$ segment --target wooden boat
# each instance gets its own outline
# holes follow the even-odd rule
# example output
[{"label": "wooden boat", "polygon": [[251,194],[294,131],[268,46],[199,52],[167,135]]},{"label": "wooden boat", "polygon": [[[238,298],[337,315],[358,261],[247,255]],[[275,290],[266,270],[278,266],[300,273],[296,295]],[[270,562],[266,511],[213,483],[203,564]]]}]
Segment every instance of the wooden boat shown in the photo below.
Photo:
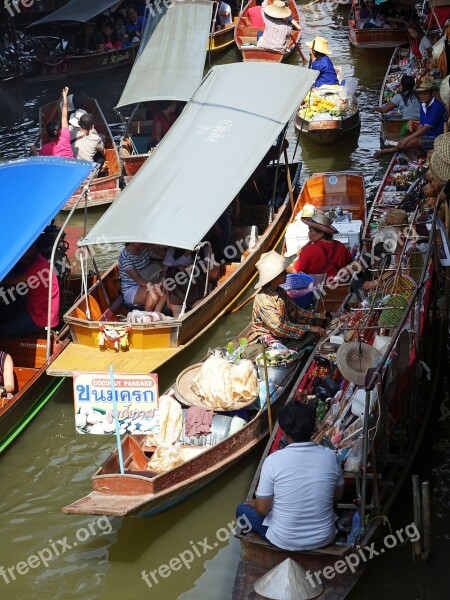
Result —
[{"label": "wooden boat", "polygon": [[[122,167],[117,147],[107,122],[96,100],[92,98],[87,98],[83,109],[94,116],[94,126],[97,132],[102,138],[104,142],[106,160],[99,176],[92,181],[87,198],[83,203],[78,205],[78,208],[82,208],[86,205],[89,207],[112,203],[117,197],[121,191],[120,184],[120,179],[122,175]],[[39,115],[40,127],[41,135],[45,135],[45,126],[48,121],[60,119],[59,106],[59,101],[54,101],[40,108]],[[78,196],[81,190],[78,190],[66,204],[62,210],[71,210],[73,206],[77,203]]]},{"label": "wooden boat", "polygon": [[356,98],[351,108],[351,114],[342,118],[315,121],[305,119],[300,116],[300,110],[296,113],[295,126],[297,130],[308,139],[320,145],[326,146],[336,143],[346,136],[359,131],[361,123],[359,111]]},{"label": "wooden boat", "polygon": [[[406,48],[397,47],[394,51],[389,63],[383,83],[380,92],[379,105],[381,106],[389,101],[395,93],[392,89],[400,80],[405,73],[405,68],[402,69],[401,61],[406,59],[410,52]],[[386,141],[391,141],[398,142],[400,138],[400,131],[408,120],[402,118],[394,113],[393,115],[380,114],[381,128],[380,138],[382,147],[387,146]]]},{"label": "wooden boat", "polygon": [[[181,438],[181,449],[187,458],[185,462],[160,474],[153,473],[145,467],[156,449],[145,445],[145,435],[127,435],[122,441],[122,451],[125,470],[124,474],[120,473],[117,447],[92,477],[92,492],[62,509],[66,514],[102,514],[114,516],[148,516],[160,513],[182,502],[216,479],[253,449],[269,432],[267,408],[261,410],[253,409],[249,410],[248,421],[242,428],[213,445],[202,447],[199,441],[195,445],[191,437],[189,445],[185,439]],[[271,401],[271,413],[273,418],[286,399],[300,367],[300,361],[289,370],[280,386],[277,397]],[[250,331],[247,327],[239,337],[246,337]],[[218,414],[226,416],[226,411]]]},{"label": "wooden boat", "polygon": [[[253,534],[237,534],[241,541],[241,556],[232,596],[236,600],[250,600],[258,597],[253,588],[254,582],[286,558],[292,559],[312,574],[322,572],[326,567],[333,568],[332,579],[322,577],[323,590],[320,597],[325,599],[340,600],[346,597],[368,565],[365,560],[358,560],[353,569],[334,569],[337,560],[364,553],[367,548],[374,548],[379,536],[387,534],[383,529],[384,518],[392,508],[395,500],[408,474],[423,439],[439,380],[440,365],[438,349],[443,347],[445,335],[441,329],[439,338],[437,321],[427,317],[435,281],[433,273],[437,267],[433,262],[434,242],[434,222],[431,226],[426,255],[414,286],[410,287],[408,299],[390,330],[391,336],[383,351],[381,362],[367,374],[364,387],[365,407],[362,428],[365,434],[361,466],[357,472],[344,471],[346,485],[344,499],[338,505],[338,516],[351,515],[359,509],[362,526],[356,541],[358,550],[351,544],[346,542],[346,533],[338,533],[337,543],[315,550],[296,552],[290,552],[277,548]],[[315,366],[315,356],[325,356],[333,349],[327,338],[322,338],[299,377],[289,401],[306,401],[304,390],[309,392]],[[351,319],[342,312],[340,318],[350,324],[346,332],[365,336],[372,344],[377,318],[372,312],[368,318],[354,313]],[[261,466],[266,456],[279,448],[282,433],[279,428],[274,431],[263,455],[248,495],[252,497],[257,487]],[[320,444],[326,434],[332,440],[335,418],[330,411],[319,425],[313,439]],[[389,206],[374,202],[365,231],[369,232]],[[346,379],[341,385],[340,408],[351,405],[354,390]],[[416,209],[421,200],[420,194],[412,201],[405,196],[403,205],[413,214],[411,226],[415,226]],[[431,385],[421,371],[420,360],[432,365],[433,381]],[[378,394],[378,405],[374,407],[373,421],[369,427],[369,408],[374,388]],[[406,274],[397,269],[399,290]],[[434,349],[426,340],[435,335]],[[376,548],[381,554],[388,548],[383,548]],[[359,498],[359,508],[353,499]],[[369,442],[369,431],[371,427],[372,436]],[[398,415],[389,421],[389,415]],[[344,419],[344,412],[338,412]],[[367,549],[366,560],[370,553]]]},{"label": "wooden boat", "polygon": [[[185,346],[212,325],[247,289],[256,273],[256,264],[261,254],[275,247],[282,237],[291,213],[289,185],[284,179],[287,174],[287,166],[277,162],[282,151],[281,146],[270,148],[273,141],[273,120],[262,117],[268,106],[266,97],[257,116],[235,109],[239,102],[234,94],[224,95],[219,86],[220,81],[241,81],[250,71],[254,78],[252,90],[242,96],[242,103],[255,102],[269,70],[292,98],[302,97],[313,77],[305,68],[301,87],[291,78],[298,68],[285,65],[279,70],[270,64],[238,64],[215,67],[188,104],[170,132],[113,206],[105,214],[80,244],[88,246],[98,244],[98,239],[107,239],[109,243],[137,237],[147,243],[156,243],[163,246],[197,248],[222,212],[231,204],[239,189],[241,215],[231,234],[231,242],[221,263],[222,275],[215,288],[193,307],[177,318],[151,323],[134,323],[128,332],[129,352],[100,352],[98,344],[99,327],[123,331],[130,308],[124,305],[116,263],[111,267],[88,292],[87,298],[75,304],[64,317],[70,328],[73,342],[52,366],[48,373],[57,376],[63,374],[69,376],[75,371],[90,371],[93,363],[101,371],[113,361],[116,372],[131,373],[155,370],[182,350]],[[233,142],[246,139],[258,124],[258,134],[264,141],[256,146],[243,145],[240,152],[257,167],[255,175],[242,170],[240,161],[233,165],[233,188],[226,187],[217,192],[215,211],[211,211],[209,186],[203,181],[202,194],[194,184],[186,190],[186,176],[182,174],[185,169],[192,181],[197,181],[197,171],[205,173],[205,163],[210,163],[208,177],[215,180],[219,153],[229,152],[228,141],[211,149],[212,136],[195,138],[196,153],[190,145],[190,152],[176,169],[177,177],[168,176],[165,182],[160,179],[161,191],[147,189],[169,154],[173,159],[174,151],[185,137],[185,130],[191,130],[195,123],[204,124],[206,118],[218,119],[226,127],[230,122],[228,115],[233,118]],[[145,198],[149,212],[140,204],[138,211],[132,208],[141,187],[149,192]],[[269,111],[279,111],[279,124],[290,112],[274,102]],[[298,165],[288,167],[294,190],[298,182]],[[252,226],[258,231],[259,238],[252,250],[248,248]],[[195,213],[193,202],[186,203],[186,193],[195,195]],[[195,241],[184,241],[181,236],[196,237]],[[118,213],[123,211],[130,217],[125,221]],[[109,232],[104,238],[101,231],[104,226]],[[144,222],[154,212],[149,226]],[[220,118],[216,114],[220,96]],[[170,210],[171,217],[166,219],[165,210]],[[242,120],[242,127],[235,124],[237,119]],[[174,190],[183,186],[183,194]],[[276,208],[271,198],[277,198]],[[220,140],[226,135],[219,131]],[[140,221],[135,228],[133,220]]]},{"label": "wooden boat", "polygon": [[409,42],[406,28],[390,28],[386,29],[382,28],[363,28],[363,22],[359,17],[360,9],[360,5],[354,2],[349,12],[348,23],[348,36],[351,43],[358,48],[380,48],[395,47]]},{"label": "wooden boat", "polygon": [[234,39],[236,24],[237,26],[238,18],[234,16],[232,24],[227,25],[222,29],[214,32],[210,34],[208,45],[208,50],[211,54],[214,57],[230,48],[234,45],[235,37]]},{"label": "wooden boat", "polygon": [[[249,18],[247,14],[249,8],[255,6],[255,0],[251,0],[244,8],[239,18],[235,28],[234,35],[235,42],[238,49],[241,53],[244,61],[262,61],[281,62],[289,57],[295,49],[295,43],[299,42],[300,31],[292,29],[292,36],[287,43],[287,50],[283,52],[256,47],[257,35],[262,29],[251,27]],[[299,22],[299,16],[297,4],[293,0],[289,0],[289,6],[292,16],[295,21]]]},{"label": "wooden boat", "polygon": [[[85,163],[60,159],[33,158],[4,162],[0,167],[0,179],[3,190],[7,195],[9,188],[15,197],[14,205],[7,208],[12,234],[5,231],[2,237],[2,259],[0,266],[2,280],[23,254],[23,248],[27,249],[42,232],[42,223],[48,223],[57,213],[64,202],[90,171],[91,167]],[[45,404],[62,382],[47,376],[46,371],[53,361],[69,343],[69,330],[65,326],[57,333],[51,332],[49,326],[47,334],[43,332],[26,338],[0,338],[0,348],[12,357],[14,365],[15,389],[13,396],[0,398],[0,454],[7,448]],[[56,256],[63,259],[66,249],[61,231],[48,228],[48,235],[53,235],[49,248],[56,246]],[[23,214],[27,204],[29,217],[25,227],[23,223]],[[33,184],[38,179],[40,183],[39,192],[35,190]],[[21,225],[22,238],[18,240],[17,232]],[[61,276],[60,282],[61,286],[66,278]]]}]

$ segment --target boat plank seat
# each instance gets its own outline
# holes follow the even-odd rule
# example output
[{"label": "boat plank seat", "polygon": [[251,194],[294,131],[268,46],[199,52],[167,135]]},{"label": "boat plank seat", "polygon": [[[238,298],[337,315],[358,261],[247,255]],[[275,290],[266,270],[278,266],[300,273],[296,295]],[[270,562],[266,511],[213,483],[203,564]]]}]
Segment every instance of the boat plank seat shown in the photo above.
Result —
[{"label": "boat plank seat", "polygon": [[145,373],[150,373],[178,353],[183,347],[143,349],[130,349],[125,352],[121,351],[107,350],[75,344],[70,344],[53,362],[47,370],[47,374],[54,376],[72,377],[74,372],[79,371],[91,372],[95,365],[95,372],[109,372],[109,365],[113,365],[115,372],[123,374],[132,373],[140,374]]},{"label": "boat plank seat", "polygon": [[306,553],[311,554],[329,555],[338,556],[343,556],[349,552],[353,547],[350,545],[330,544],[330,545],[317,549],[298,552],[285,550],[273,545],[269,541],[262,538],[256,534],[251,532],[242,537],[245,542],[257,545],[276,553],[285,553],[291,556],[295,559],[296,555],[300,556]]},{"label": "boat plank seat", "polygon": [[340,285],[333,289],[326,287],[325,285],[324,290],[323,300],[325,307],[325,309],[333,313],[337,311],[340,307],[345,299],[350,293],[350,285]]},{"label": "boat plank seat", "polygon": [[144,503],[149,501],[153,498],[152,494],[139,495],[137,496],[130,495],[108,494],[102,493],[95,491],[67,506],[62,509],[65,514],[85,514],[87,510],[89,514],[96,514],[103,515],[107,513],[114,516],[124,516],[132,514]]}]

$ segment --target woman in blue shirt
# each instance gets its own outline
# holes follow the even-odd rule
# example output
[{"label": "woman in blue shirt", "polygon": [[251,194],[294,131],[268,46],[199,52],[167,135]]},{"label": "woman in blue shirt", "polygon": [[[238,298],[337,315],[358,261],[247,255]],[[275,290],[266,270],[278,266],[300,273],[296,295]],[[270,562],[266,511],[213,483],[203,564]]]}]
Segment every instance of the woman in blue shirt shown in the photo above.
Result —
[{"label": "woman in blue shirt", "polygon": [[318,36],[311,42],[306,42],[306,44],[311,50],[311,60],[312,58],[311,68],[320,72],[320,73],[314,84],[315,87],[320,87],[323,85],[340,85],[332,62],[329,57],[332,54],[328,46],[328,42],[325,38]]}]

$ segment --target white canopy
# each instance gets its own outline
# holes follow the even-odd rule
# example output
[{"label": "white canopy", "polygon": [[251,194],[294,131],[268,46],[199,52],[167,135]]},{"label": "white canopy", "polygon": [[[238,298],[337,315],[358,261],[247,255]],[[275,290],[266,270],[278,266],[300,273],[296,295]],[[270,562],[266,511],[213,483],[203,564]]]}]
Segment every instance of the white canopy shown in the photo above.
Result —
[{"label": "white canopy", "polygon": [[142,242],[193,249],[231,202],[256,168],[316,79],[318,72],[295,66],[265,62],[244,62],[213,67],[172,128],[117,199],[79,245],[86,245],[99,243]]},{"label": "white canopy", "polygon": [[75,21],[73,22],[87,22],[103,12],[120,3],[121,0],[72,0],[43,18],[36,21],[27,27],[34,27],[46,23]]},{"label": "white canopy", "polygon": [[189,100],[202,80],[207,49],[208,36],[211,24],[213,2],[209,0],[185,0],[181,2],[173,2],[166,7],[162,5],[160,10],[150,17],[140,48],[139,53],[118,104],[118,108],[142,102],[158,100]]}]

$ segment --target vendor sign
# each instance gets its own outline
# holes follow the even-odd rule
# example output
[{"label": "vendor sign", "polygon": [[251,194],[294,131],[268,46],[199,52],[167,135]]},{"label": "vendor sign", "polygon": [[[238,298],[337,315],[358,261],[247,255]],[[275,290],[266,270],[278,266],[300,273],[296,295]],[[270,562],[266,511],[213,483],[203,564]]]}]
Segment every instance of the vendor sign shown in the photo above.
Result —
[{"label": "vendor sign", "polygon": [[159,432],[158,386],[158,376],[154,374],[114,374],[114,396],[109,373],[84,373],[76,372],[73,377],[75,420],[77,433],[110,434],[115,432],[113,397],[116,401],[119,429],[121,434],[145,434]]}]

